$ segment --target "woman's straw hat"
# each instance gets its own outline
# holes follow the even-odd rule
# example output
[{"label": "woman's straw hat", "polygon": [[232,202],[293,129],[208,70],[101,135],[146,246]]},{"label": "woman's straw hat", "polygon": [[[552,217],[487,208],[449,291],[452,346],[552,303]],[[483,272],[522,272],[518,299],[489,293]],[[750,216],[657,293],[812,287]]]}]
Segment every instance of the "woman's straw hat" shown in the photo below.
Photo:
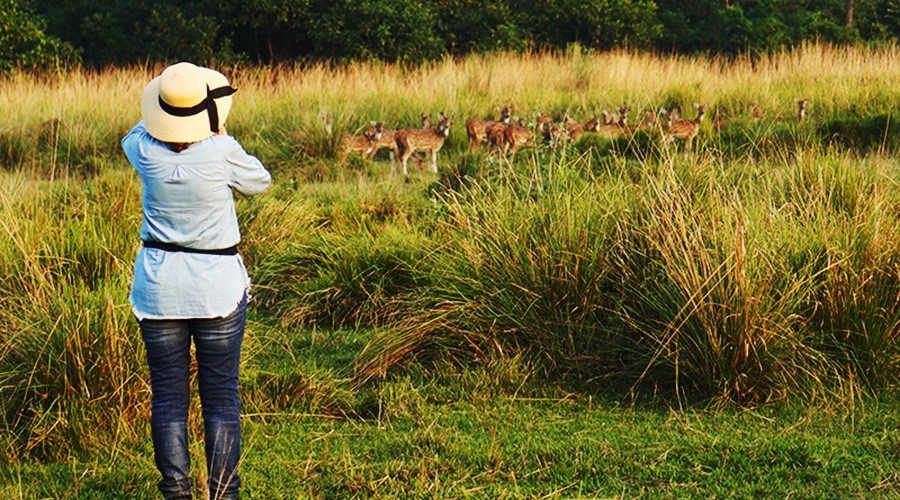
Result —
[{"label": "woman's straw hat", "polygon": [[236,90],[229,86],[228,78],[216,71],[183,62],[168,67],[145,87],[142,98],[142,117],[145,127],[149,134],[160,141],[186,143],[199,142],[217,133],[224,125],[230,111],[232,102],[232,95]]}]

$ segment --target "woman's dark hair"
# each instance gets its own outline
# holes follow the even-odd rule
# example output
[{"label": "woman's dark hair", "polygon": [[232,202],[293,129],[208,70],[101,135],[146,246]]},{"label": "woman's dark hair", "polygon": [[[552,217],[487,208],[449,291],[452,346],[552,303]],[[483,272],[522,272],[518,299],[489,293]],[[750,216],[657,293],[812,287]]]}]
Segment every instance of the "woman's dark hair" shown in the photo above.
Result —
[{"label": "woman's dark hair", "polygon": [[179,153],[183,151],[193,144],[193,142],[164,142],[165,145],[171,150],[177,153]]}]

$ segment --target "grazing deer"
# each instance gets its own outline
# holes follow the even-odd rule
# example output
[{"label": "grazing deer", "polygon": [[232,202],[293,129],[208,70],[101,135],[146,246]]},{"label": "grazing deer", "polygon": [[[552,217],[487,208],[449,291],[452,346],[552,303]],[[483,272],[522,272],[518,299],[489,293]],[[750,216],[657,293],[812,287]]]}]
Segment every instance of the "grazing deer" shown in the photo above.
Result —
[{"label": "grazing deer", "polygon": [[622,115],[615,116],[607,114],[604,118],[604,122],[598,124],[596,132],[605,137],[612,138],[620,137],[634,131],[634,128],[627,125],[627,117],[623,119]]},{"label": "grazing deer", "polygon": [[525,117],[517,124],[513,124],[508,126],[505,131],[505,147],[503,153],[506,154],[506,148],[510,148],[510,154],[514,155],[520,147],[533,146],[533,130],[527,127]]},{"label": "grazing deer", "polygon": [[396,141],[398,148],[398,153],[402,166],[403,174],[408,175],[408,158],[416,151],[425,151],[431,153],[431,172],[437,172],[437,155],[449,134],[449,130],[452,123],[452,118],[439,113],[438,118],[438,124],[425,129],[403,129],[398,131],[396,135]]},{"label": "grazing deer", "polygon": [[469,140],[469,145],[470,151],[477,149],[480,144],[488,139],[487,134],[487,129],[492,125],[498,123],[509,123],[510,118],[511,106],[497,108],[501,115],[500,121],[472,119],[466,123],[466,129]]},{"label": "grazing deer", "polygon": [[806,112],[806,106],[809,99],[800,99],[795,96],[794,100],[798,107],[798,123],[802,124],[805,120]]},{"label": "grazing deer", "polygon": [[373,121],[369,130],[362,134],[346,134],[342,142],[341,149],[342,156],[345,158],[352,153],[357,153],[368,157],[372,152],[382,132],[381,124]]},{"label": "grazing deer", "polygon": [[694,106],[698,109],[698,116],[693,120],[677,119],[673,120],[671,115],[667,112],[667,118],[668,126],[663,132],[663,145],[666,146],[675,138],[686,140],[686,150],[691,150],[693,140],[697,135],[706,110],[708,107],[708,103],[702,105],[694,102]]}]

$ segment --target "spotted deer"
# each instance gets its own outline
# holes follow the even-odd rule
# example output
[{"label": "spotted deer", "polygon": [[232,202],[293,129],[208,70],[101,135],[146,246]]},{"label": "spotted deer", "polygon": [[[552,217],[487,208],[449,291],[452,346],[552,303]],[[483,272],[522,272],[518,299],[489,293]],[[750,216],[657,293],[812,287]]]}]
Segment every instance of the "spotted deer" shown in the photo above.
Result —
[{"label": "spotted deer", "polygon": [[627,114],[631,108],[626,106],[624,107],[619,107],[616,113],[612,114],[604,110],[601,112],[602,122],[598,124],[596,132],[603,136],[611,138],[620,137],[634,132],[634,127],[627,125]]},{"label": "spotted deer", "polygon": [[439,113],[438,118],[438,124],[425,129],[403,129],[398,131],[396,135],[396,141],[398,148],[398,153],[402,166],[403,175],[408,175],[408,159],[414,152],[419,151],[429,152],[431,156],[430,168],[432,172],[437,172],[437,155],[449,134],[452,118]]},{"label": "spotted deer", "polygon": [[[507,124],[496,124],[491,126],[488,130],[488,138],[492,146],[498,150],[504,157],[509,153],[514,155],[519,148],[525,146],[532,146],[533,130],[527,126],[527,117],[520,117]],[[534,129],[538,129],[537,124]]]},{"label": "spotted deer", "polygon": [[598,116],[594,115],[591,119],[584,123],[572,122],[567,124],[565,128],[569,139],[577,142],[582,137],[584,133],[597,132],[601,130],[602,123]]},{"label": "spotted deer", "polygon": [[663,145],[667,146],[672,140],[676,138],[685,140],[686,146],[686,150],[691,150],[693,140],[697,135],[706,110],[708,107],[708,103],[703,104],[693,103],[698,111],[698,115],[694,120],[672,119],[671,115],[667,115],[668,126],[663,132]]},{"label": "spotted deer", "polygon": [[341,149],[342,156],[346,158],[349,154],[354,153],[360,154],[364,156],[369,156],[372,152],[382,132],[381,124],[373,121],[369,130],[362,134],[346,134],[342,140]]},{"label": "spotted deer", "polygon": [[388,148],[391,161],[393,163],[397,155],[397,149],[396,136],[397,130],[383,128],[388,122],[381,122],[377,124],[381,128],[381,132],[368,156],[371,160],[380,151]]},{"label": "spotted deer", "polygon": [[578,124],[566,111],[560,118],[559,122],[552,122],[552,121],[545,126],[545,136],[549,142],[551,149],[554,149],[561,144],[566,144],[569,140],[568,126]]},{"label": "spotted deer", "polygon": [[489,148],[499,150],[503,149],[505,141],[505,131],[508,126],[512,125],[512,123],[501,122],[491,122],[487,127],[485,133],[485,141]]},{"label": "spotted deer", "polygon": [[[524,147],[533,146],[534,129],[527,127],[527,118],[522,118],[515,124],[511,124],[507,126],[504,132],[504,143],[503,154],[505,155],[508,149],[511,155],[514,155],[520,147]],[[537,123],[534,130],[538,129]]]},{"label": "spotted deer", "polygon": [[795,96],[794,100],[798,107],[798,123],[802,124],[805,120],[806,114],[806,107],[809,99],[800,99]]},{"label": "spotted deer", "polygon": [[466,123],[466,129],[469,141],[469,145],[470,151],[477,149],[480,144],[488,140],[487,131],[490,126],[499,123],[509,123],[511,114],[511,106],[497,108],[501,116],[499,121],[472,119]]},{"label": "spotted deer", "polygon": [[545,142],[550,142],[551,136],[550,129],[553,122],[553,119],[551,115],[547,115],[540,111],[538,111],[536,115],[536,128],[543,138]]},{"label": "spotted deer", "polygon": [[764,112],[755,104],[751,102],[750,108],[751,117],[755,123],[759,123],[765,116]]}]

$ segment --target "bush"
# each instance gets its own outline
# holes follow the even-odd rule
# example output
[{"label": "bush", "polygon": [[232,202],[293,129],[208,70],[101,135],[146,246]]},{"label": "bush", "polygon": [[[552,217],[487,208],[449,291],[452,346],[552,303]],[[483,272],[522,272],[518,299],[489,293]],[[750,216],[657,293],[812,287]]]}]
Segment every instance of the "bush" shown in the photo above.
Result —
[{"label": "bush", "polygon": [[73,47],[46,33],[43,21],[30,12],[21,8],[18,0],[0,0],[0,60],[0,74],[19,68],[28,69],[56,70],[78,61],[77,53]]},{"label": "bush", "polygon": [[823,142],[838,145],[845,148],[862,151],[877,151],[885,153],[896,151],[900,145],[900,126],[897,122],[900,117],[882,113],[877,115],[836,117],[828,120],[821,124],[817,130]]},{"label": "bush", "polygon": [[316,54],[334,59],[373,59],[385,61],[414,62],[439,58],[443,53],[443,44],[436,34],[436,16],[429,4],[421,1],[388,0],[383,1],[367,0],[338,0],[319,5],[320,14],[311,20],[309,34]]}]

